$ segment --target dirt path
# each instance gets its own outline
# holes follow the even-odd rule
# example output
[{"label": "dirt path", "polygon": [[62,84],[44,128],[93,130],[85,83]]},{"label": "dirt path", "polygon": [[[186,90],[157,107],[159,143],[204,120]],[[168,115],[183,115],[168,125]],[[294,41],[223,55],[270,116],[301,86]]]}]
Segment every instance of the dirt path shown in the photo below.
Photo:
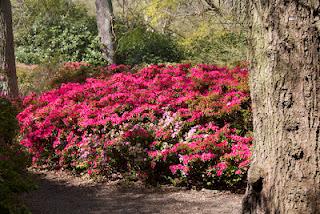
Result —
[{"label": "dirt path", "polygon": [[29,206],[33,214],[74,214],[78,213],[83,214],[137,214],[141,213],[146,214],[156,213],[171,214],[180,214],[184,213],[193,214],[235,214],[239,212],[240,207],[241,195],[209,190],[200,191],[190,190],[185,190],[174,188],[163,188],[163,189],[140,187],[136,185],[130,187],[113,183],[102,183],[98,184],[88,181],[59,173],[48,172],[39,176],[39,189],[22,196],[23,201]]}]

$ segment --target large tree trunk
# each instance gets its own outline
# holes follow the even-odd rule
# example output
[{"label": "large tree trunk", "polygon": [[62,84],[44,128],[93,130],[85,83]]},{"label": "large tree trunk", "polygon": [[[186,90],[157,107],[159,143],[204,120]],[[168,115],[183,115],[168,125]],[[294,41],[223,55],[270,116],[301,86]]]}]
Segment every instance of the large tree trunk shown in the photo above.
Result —
[{"label": "large tree trunk", "polygon": [[12,24],[12,16],[11,5],[10,0],[0,0],[0,94],[5,95],[12,97],[18,97],[18,91],[16,70],[13,39]]},{"label": "large tree trunk", "polygon": [[246,194],[243,200],[243,208],[242,213],[310,214],[320,212],[320,143],[319,139],[320,83],[320,59],[319,1],[277,0],[260,0],[252,2],[252,48],[253,58],[250,83],[253,103],[254,135],[255,140],[253,161],[248,174],[248,185]]},{"label": "large tree trunk", "polygon": [[99,34],[101,41],[103,47],[102,48],[104,58],[111,64],[115,64],[115,45],[114,40],[113,23],[114,19],[112,1],[110,0],[96,0],[96,15],[97,23]]}]

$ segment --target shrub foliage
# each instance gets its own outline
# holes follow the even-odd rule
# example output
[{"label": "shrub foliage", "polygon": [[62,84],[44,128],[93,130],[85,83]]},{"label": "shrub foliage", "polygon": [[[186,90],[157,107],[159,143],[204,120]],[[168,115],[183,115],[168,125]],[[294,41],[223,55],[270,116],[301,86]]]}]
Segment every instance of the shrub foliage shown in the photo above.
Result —
[{"label": "shrub foliage", "polygon": [[100,44],[98,36],[95,17],[90,17],[84,7],[76,4],[69,0],[28,0],[23,3],[19,9],[14,10],[14,16],[16,43],[16,56],[18,61],[27,64],[41,64],[56,61],[86,61],[94,64],[105,63],[100,50]]},{"label": "shrub foliage", "polygon": [[32,184],[31,184],[30,180],[26,177],[25,170],[28,163],[28,157],[23,148],[15,141],[15,137],[18,126],[16,119],[17,109],[9,100],[3,97],[0,97],[0,213],[27,213],[27,211],[16,199],[15,194],[30,189]]},{"label": "shrub foliage", "polygon": [[92,175],[102,174],[107,175],[114,172],[125,172],[150,181],[163,182],[171,181],[176,184],[211,186],[220,183],[232,185],[240,181],[245,176],[251,154],[250,150],[251,140],[250,105],[247,81],[248,73],[246,69],[235,68],[231,70],[210,65],[199,65],[194,67],[184,64],[178,65],[152,65],[133,73],[128,67],[111,65],[105,68],[100,68],[101,74],[99,78],[89,78],[83,83],[67,83],[56,89],[44,93],[39,96],[32,94],[24,99],[25,110],[18,115],[23,139],[20,143],[28,148],[33,157],[33,163],[55,169],[62,168]]},{"label": "shrub foliage", "polygon": [[175,39],[170,35],[163,34],[156,32],[150,31],[141,25],[132,29],[125,33],[119,38],[117,50],[116,52],[117,56],[117,62],[122,64],[135,65],[144,63],[151,64],[169,62],[180,62],[183,58],[183,51],[178,45]]},{"label": "shrub foliage", "polygon": [[[46,64],[55,62],[84,61],[94,65],[99,65],[108,63],[103,58],[101,52],[101,45],[99,39],[95,17],[89,16],[85,8],[81,4],[77,4],[70,0],[27,0],[19,7],[15,7],[14,14],[15,33],[16,43],[16,57],[19,62],[29,64]],[[117,42],[116,54],[118,63],[128,64],[132,65],[136,64],[149,63],[178,62],[183,58],[183,53],[182,49],[178,47],[177,42],[172,35],[151,31],[142,23],[138,20],[134,21],[129,25],[121,20],[122,19],[117,17],[114,28]]]}]

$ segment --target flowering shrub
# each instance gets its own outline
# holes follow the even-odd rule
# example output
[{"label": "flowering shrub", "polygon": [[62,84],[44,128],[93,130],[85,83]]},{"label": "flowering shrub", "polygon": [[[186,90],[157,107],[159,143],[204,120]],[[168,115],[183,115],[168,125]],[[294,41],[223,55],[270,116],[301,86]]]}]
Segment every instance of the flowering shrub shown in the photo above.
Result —
[{"label": "flowering shrub", "polygon": [[[177,66],[151,65],[135,73],[130,71],[126,66],[117,66],[113,65],[101,70],[100,78],[89,78],[83,83],[70,83],[64,84],[59,88],[46,92],[38,96],[32,94],[24,99],[25,110],[18,115],[23,138],[21,144],[27,147],[33,156],[33,163],[53,168],[65,168],[94,175],[115,172],[129,172],[150,180],[189,183],[201,182],[201,185],[212,185],[218,182],[226,183],[231,185],[238,182],[245,174],[249,163],[251,138],[250,133],[250,105],[247,81],[248,72],[244,69],[236,68],[231,70],[210,65],[199,65],[193,68],[188,65],[182,64]],[[114,75],[107,75],[113,70]]]}]

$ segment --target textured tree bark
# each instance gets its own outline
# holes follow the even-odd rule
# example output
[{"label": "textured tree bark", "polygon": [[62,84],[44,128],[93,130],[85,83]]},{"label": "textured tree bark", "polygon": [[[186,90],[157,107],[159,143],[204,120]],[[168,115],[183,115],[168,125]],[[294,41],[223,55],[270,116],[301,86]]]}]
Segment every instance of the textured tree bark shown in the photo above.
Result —
[{"label": "textured tree bark", "polygon": [[0,0],[0,93],[12,97],[18,97],[18,88],[17,83],[16,68],[14,50],[13,38],[12,25],[12,17],[11,4],[10,0]]},{"label": "textured tree bark", "polygon": [[115,64],[115,47],[113,27],[114,18],[113,11],[112,0],[96,0],[96,13],[97,23],[99,34],[101,41],[103,47],[102,48],[103,55],[105,59],[106,60],[111,64]]},{"label": "textured tree bark", "polygon": [[307,0],[303,1],[295,0],[259,0],[251,1],[252,17],[251,23],[252,31],[252,67],[250,81],[251,93],[253,104],[254,136],[255,140],[253,161],[248,174],[248,185],[246,194],[243,200],[243,206],[242,213],[303,214],[320,213],[320,144],[319,138],[320,84],[320,32],[319,28],[320,2],[316,0]]}]

